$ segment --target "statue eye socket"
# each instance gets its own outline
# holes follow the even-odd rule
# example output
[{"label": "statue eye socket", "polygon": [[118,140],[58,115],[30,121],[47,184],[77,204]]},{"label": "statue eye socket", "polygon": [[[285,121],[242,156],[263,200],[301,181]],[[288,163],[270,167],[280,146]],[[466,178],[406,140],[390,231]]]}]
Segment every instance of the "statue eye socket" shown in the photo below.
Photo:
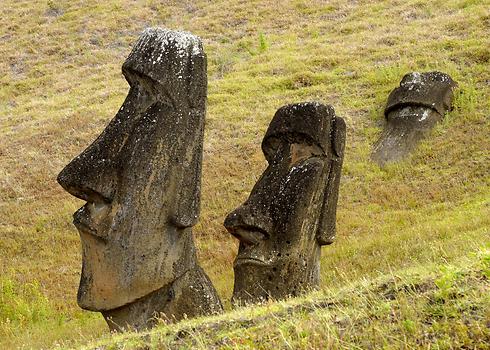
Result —
[{"label": "statue eye socket", "polygon": [[137,86],[141,93],[146,96],[147,101],[158,101],[166,105],[171,107],[175,107],[175,103],[173,100],[171,95],[169,95],[168,90],[158,81],[154,79],[149,76],[135,70],[128,68],[126,68],[123,72],[128,82],[132,86]]},{"label": "statue eye socket", "polygon": [[294,143],[290,144],[290,167],[291,167],[313,157],[319,157],[323,155],[323,152],[319,146],[313,145]]}]

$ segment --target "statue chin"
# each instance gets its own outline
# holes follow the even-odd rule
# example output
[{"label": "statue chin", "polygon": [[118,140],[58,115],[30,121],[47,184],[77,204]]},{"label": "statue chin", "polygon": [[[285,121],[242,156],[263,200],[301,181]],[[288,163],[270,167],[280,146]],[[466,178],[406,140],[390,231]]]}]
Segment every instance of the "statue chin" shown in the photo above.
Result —
[{"label": "statue chin", "polygon": [[127,305],[111,310],[103,311],[102,313],[111,330],[116,331],[134,330],[139,331],[150,328],[160,322],[174,322],[186,318],[190,318],[205,315],[210,315],[219,313],[223,310],[221,302],[216,292],[209,279],[202,269],[197,264],[181,277],[169,285],[163,287]]},{"label": "statue chin", "polygon": [[[277,259],[272,263],[268,265],[258,264],[252,261],[234,265],[235,278],[234,291],[232,301],[233,305],[244,305],[274,299],[280,299],[298,296],[304,293],[318,288],[320,276],[320,250],[313,247],[309,252],[309,257],[286,253],[282,255],[289,254],[289,257]],[[301,249],[297,247],[298,252]]]}]

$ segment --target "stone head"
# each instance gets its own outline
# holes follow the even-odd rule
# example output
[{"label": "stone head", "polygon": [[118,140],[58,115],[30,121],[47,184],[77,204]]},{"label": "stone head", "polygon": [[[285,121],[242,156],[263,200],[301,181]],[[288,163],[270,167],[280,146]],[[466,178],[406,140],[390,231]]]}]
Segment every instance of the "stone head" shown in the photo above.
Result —
[{"label": "stone head", "polygon": [[373,151],[372,157],[379,165],[400,160],[407,156],[435,125],[439,121],[443,118],[445,113],[450,110],[453,97],[453,90],[457,85],[448,74],[434,71],[425,73],[413,72],[405,75],[401,81],[399,86],[390,93],[385,109],[386,126]]},{"label": "stone head", "polygon": [[239,250],[234,264],[235,282],[233,297],[234,302],[251,302],[270,298],[281,298],[290,295],[296,295],[307,289],[316,287],[319,282],[319,269],[320,247],[333,242],[335,235],[335,221],[339,182],[345,141],[345,124],[342,118],[336,117],[332,107],[313,102],[283,106],[277,111],[269,126],[262,143],[262,147],[268,166],[252,190],[247,201],[229,214],[224,224],[228,231],[239,240]]},{"label": "stone head", "polygon": [[145,30],[122,67],[122,71],[129,85],[129,92],[118,112],[97,139],[63,169],[57,179],[65,190],[87,203],[74,214],[74,222],[80,233],[82,243],[83,263],[77,303],[83,308],[96,311],[110,310],[130,303],[170,283],[187,271],[195,259],[191,228],[197,221],[199,214],[202,147],[207,82],[206,77],[206,59],[200,40],[191,34],[157,28]]}]

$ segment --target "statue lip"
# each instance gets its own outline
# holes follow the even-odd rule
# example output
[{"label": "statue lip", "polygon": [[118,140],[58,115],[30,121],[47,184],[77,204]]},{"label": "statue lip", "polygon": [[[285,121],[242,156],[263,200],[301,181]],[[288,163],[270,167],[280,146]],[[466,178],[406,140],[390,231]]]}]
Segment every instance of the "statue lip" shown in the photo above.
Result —
[{"label": "statue lip", "polygon": [[242,225],[234,227],[227,227],[228,231],[241,242],[242,242],[248,246],[254,246],[259,244],[263,241],[269,238],[269,233],[262,229],[255,226],[247,225],[242,224]]},{"label": "statue lip", "polygon": [[264,266],[268,266],[270,265],[261,259],[247,256],[243,256],[243,257],[238,256],[235,260],[234,265],[234,267],[236,267],[240,265],[248,264],[255,265]]},{"label": "statue lip", "polygon": [[97,230],[90,225],[90,214],[86,213],[85,206],[77,210],[73,215],[73,223],[75,227],[80,231],[78,232],[89,234],[96,238],[106,242],[106,238],[98,234]]},{"label": "statue lip", "polygon": [[99,237],[94,229],[89,226],[86,224],[77,220],[74,220],[73,223],[76,228],[81,232],[90,234],[94,236]]}]

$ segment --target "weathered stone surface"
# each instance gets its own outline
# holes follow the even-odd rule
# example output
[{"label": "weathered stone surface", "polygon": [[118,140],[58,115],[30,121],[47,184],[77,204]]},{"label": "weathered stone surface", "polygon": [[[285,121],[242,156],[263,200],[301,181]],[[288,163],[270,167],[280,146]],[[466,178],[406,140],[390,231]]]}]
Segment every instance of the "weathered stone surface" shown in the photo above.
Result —
[{"label": "weathered stone surface", "polygon": [[102,312],[112,329],[133,328],[142,329],[152,325],[150,318],[158,314],[169,319],[176,319],[217,312],[222,309],[221,303],[210,281],[197,263],[192,229],[199,217],[202,150],[207,85],[206,58],[200,39],[188,33],[155,28],[145,30],[121,69],[130,86],[128,95],[116,115],[97,139],[61,171],[57,180],[66,191],[88,202],[74,214],[74,223],[80,232],[83,254],[82,274],[78,294],[78,304],[85,309]]},{"label": "weathered stone surface", "polygon": [[233,303],[250,303],[272,298],[276,299],[297,295],[304,291],[318,286],[319,280],[321,246],[334,242],[337,199],[345,141],[345,124],[342,118],[336,117],[332,107],[313,102],[283,106],[278,110],[270,124],[262,143],[262,149],[269,165],[252,190],[246,202],[228,215],[224,224],[228,231],[240,241],[238,254],[234,263],[235,281],[233,296]]},{"label": "weathered stone surface", "polygon": [[449,75],[439,72],[430,72],[422,73],[414,72],[404,76],[399,86],[390,93],[385,110],[386,126],[380,138],[375,145],[371,158],[380,165],[390,162],[394,162],[402,159],[410,153],[444,115],[450,109],[453,98],[453,90],[457,85]]}]

